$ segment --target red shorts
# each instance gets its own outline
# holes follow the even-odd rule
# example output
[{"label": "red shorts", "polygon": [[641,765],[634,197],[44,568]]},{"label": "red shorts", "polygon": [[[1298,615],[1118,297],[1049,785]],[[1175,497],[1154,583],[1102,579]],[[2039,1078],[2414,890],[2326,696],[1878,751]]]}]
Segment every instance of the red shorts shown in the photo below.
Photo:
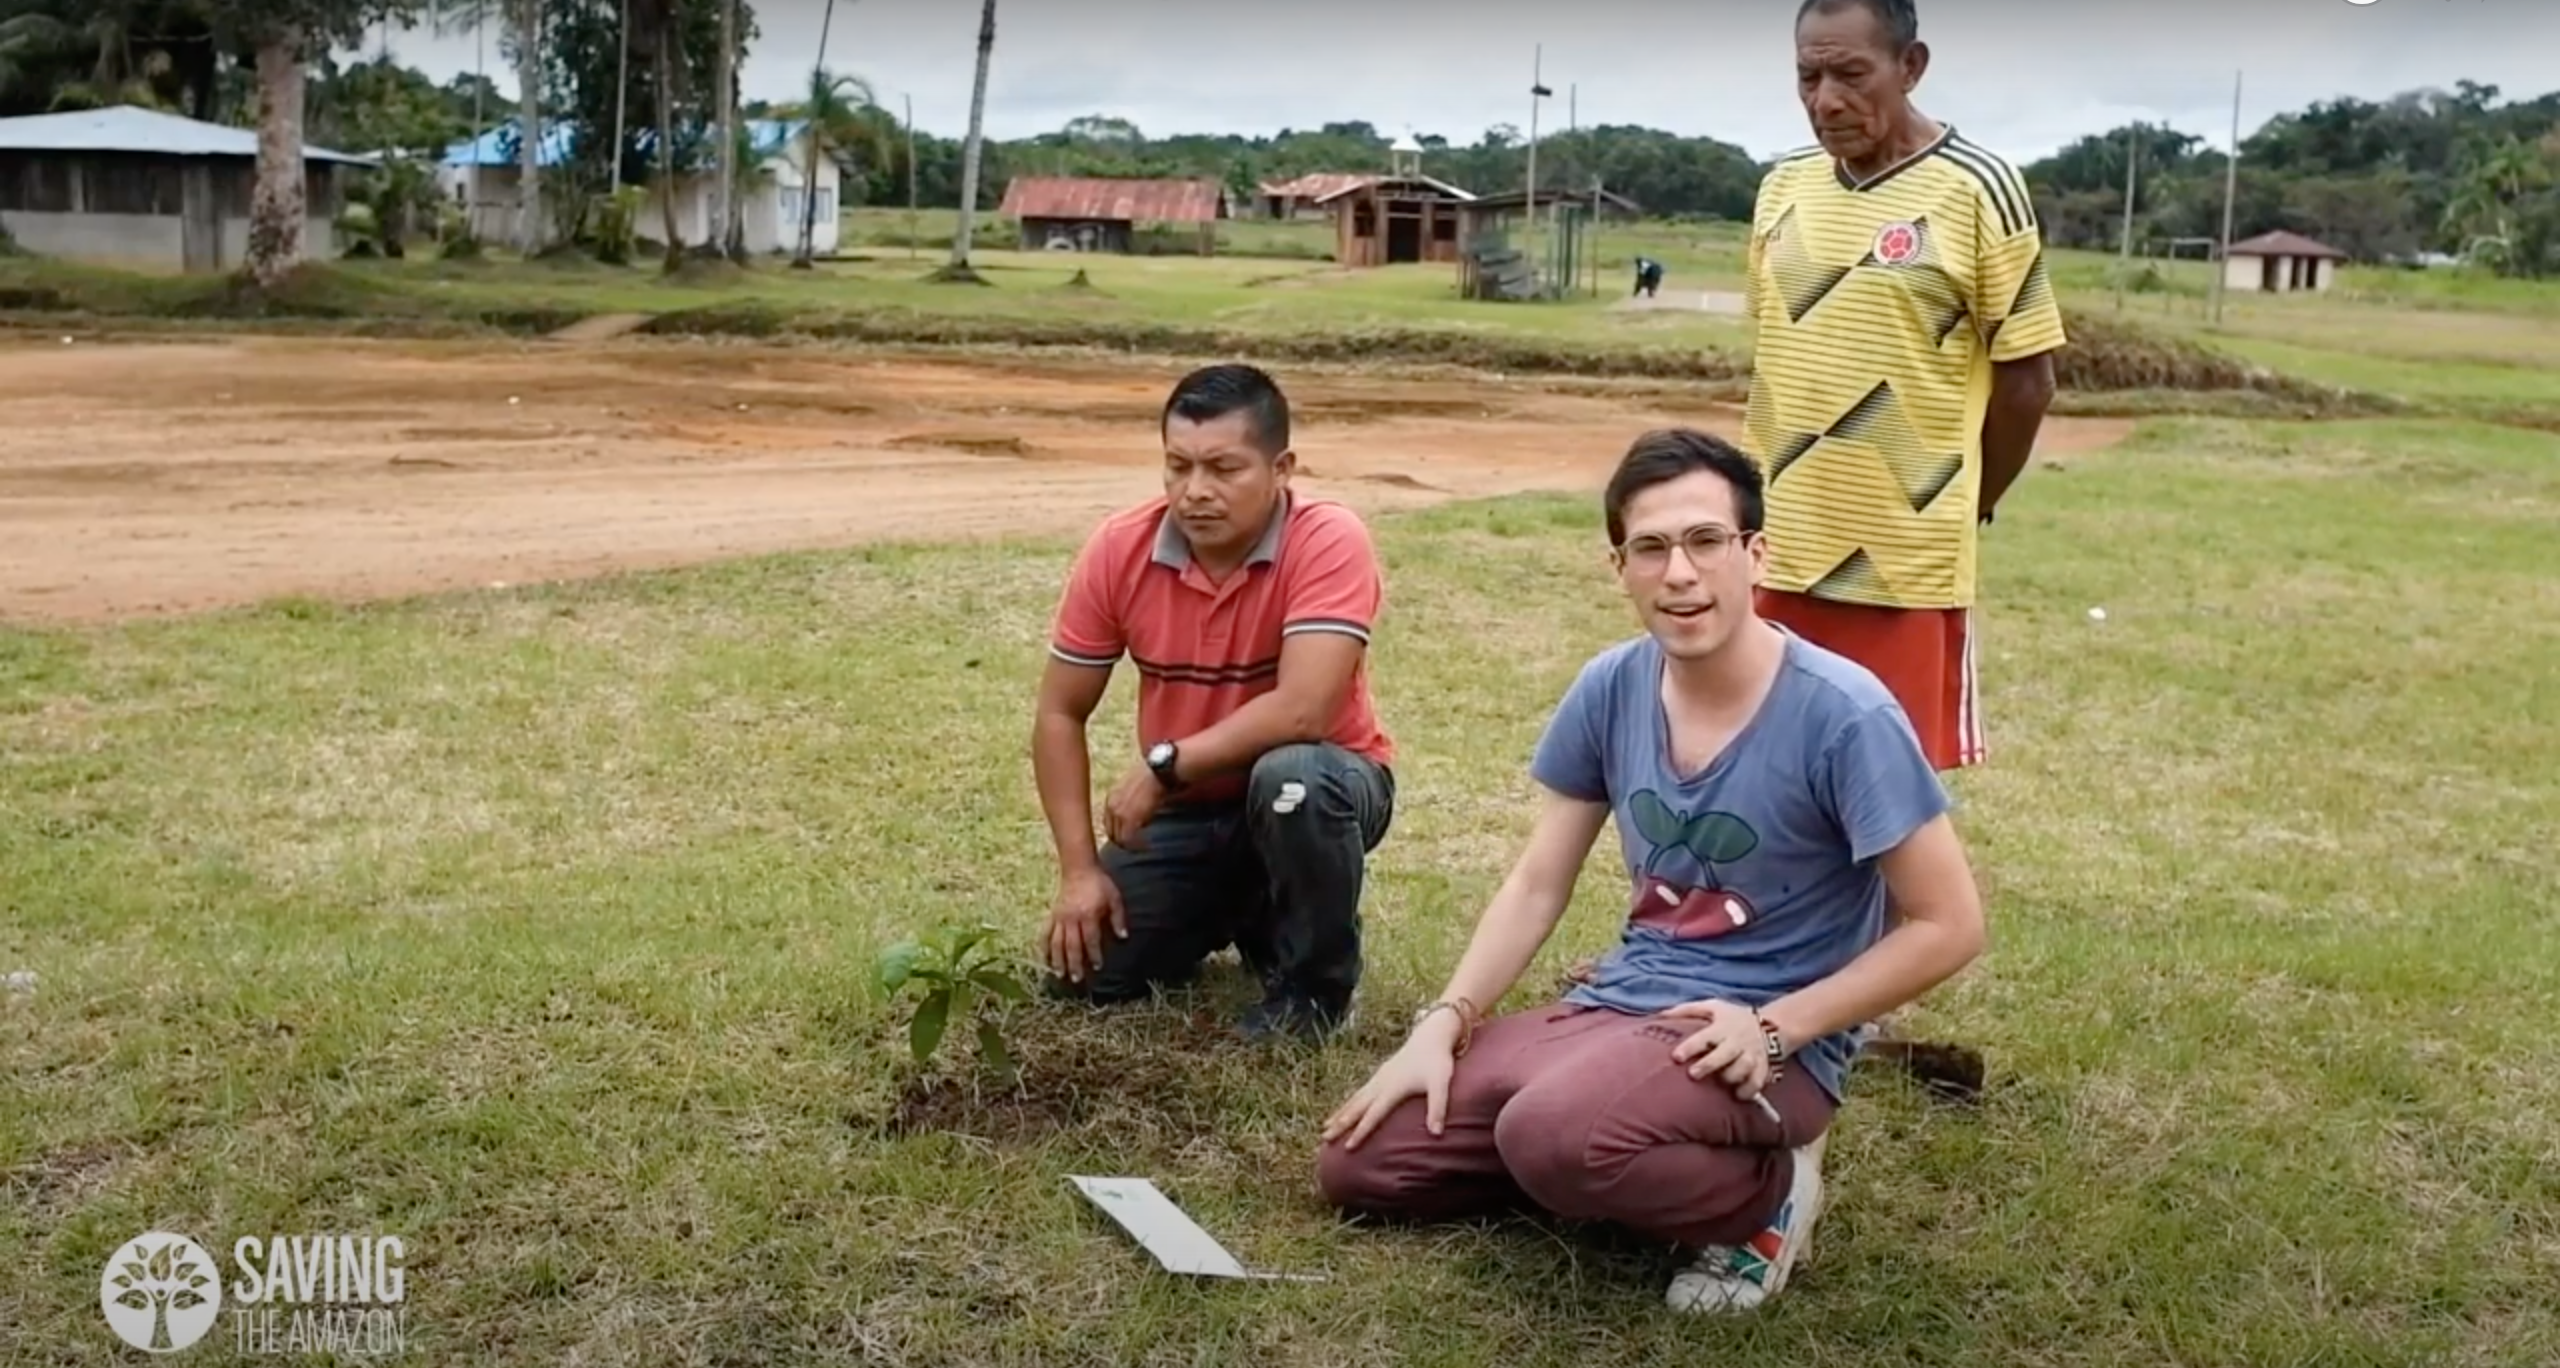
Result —
[{"label": "red shorts", "polygon": [[1941,771],[1981,763],[1986,753],[1978,708],[1973,639],[1967,609],[1900,609],[1845,603],[1765,588],[1756,593],[1759,615],[1824,648],[1851,659],[1875,674],[1897,698],[1913,725],[1928,760]]}]

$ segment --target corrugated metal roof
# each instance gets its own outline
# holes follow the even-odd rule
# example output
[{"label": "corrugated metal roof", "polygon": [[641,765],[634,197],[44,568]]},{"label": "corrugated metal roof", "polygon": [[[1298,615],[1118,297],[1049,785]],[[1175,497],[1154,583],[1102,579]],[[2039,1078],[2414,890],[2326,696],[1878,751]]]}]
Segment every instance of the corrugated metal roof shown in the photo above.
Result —
[{"label": "corrugated metal roof", "polygon": [[[512,119],[491,129],[476,139],[454,143],[445,151],[441,164],[449,168],[470,167],[514,168],[521,163],[513,144],[517,125]],[[754,153],[760,157],[772,156],[800,133],[806,122],[747,118],[741,122],[752,140]],[[547,169],[567,161],[580,130],[573,122],[554,120],[544,122],[538,163]],[[634,142],[643,150],[654,148],[655,128],[634,129]]]},{"label": "corrugated metal roof", "polygon": [[[514,167],[521,164],[513,144],[516,125],[511,121],[493,128],[476,138],[451,144],[441,163],[447,167]],[[561,165],[568,157],[575,135],[575,128],[560,121],[544,123],[538,156],[539,165],[545,168]]]},{"label": "corrugated metal roof", "polygon": [[1318,200],[1371,183],[1380,178],[1374,173],[1311,173],[1283,182],[1263,182],[1258,188],[1260,195]]},{"label": "corrugated metal roof", "polygon": [[[1528,201],[1525,190],[1510,190],[1499,193],[1472,197],[1470,211],[1487,214],[1524,209]],[[1540,209],[1558,203],[1588,208],[1595,203],[1594,193],[1587,190],[1571,190],[1550,187],[1539,190],[1537,197]],[[1641,206],[1629,197],[1603,189],[1596,195],[1596,203],[1616,211],[1631,214],[1641,212]]]},{"label": "corrugated metal roof", "polygon": [[[177,156],[256,157],[257,131],[215,124],[133,106],[114,107],[0,119],[0,150],[21,151],[144,153]],[[374,165],[378,159],[305,146],[305,160]]]},{"label": "corrugated metal roof", "polygon": [[1460,202],[1472,202],[1477,198],[1474,194],[1452,184],[1427,175],[1371,175],[1355,178],[1353,182],[1317,196],[1317,204],[1326,204],[1358,190],[1372,185],[1388,187],[1425,187]]},{"label": "corrugated metal roof", "polygon": [[1150,222],[1206,222],[1226,216],[1223,187],[1216,180],[1133,179],[1061,177],[1017,177],[1010,181],[998,214],[1009,217]]},{"label": "corrugated metal roof", "polygon": [[2234,243],[2228,248],[2228,256],[2306,257],[2348,259],[2348,253],[2304,236],[2287,231],[2277,230]]}]

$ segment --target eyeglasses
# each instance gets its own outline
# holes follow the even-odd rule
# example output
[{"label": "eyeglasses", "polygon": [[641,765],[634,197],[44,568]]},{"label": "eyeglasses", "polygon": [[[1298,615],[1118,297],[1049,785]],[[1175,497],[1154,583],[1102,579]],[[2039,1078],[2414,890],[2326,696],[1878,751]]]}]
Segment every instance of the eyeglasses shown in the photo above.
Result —
[{"label": "eyeglasses", "polygon": [[1703,570],[1732,546],[1749,540],[1756,533],[1736,531],[1716,524],[1704,524],[1685,530],[1677,539],[1651,534],[1630,538],[1616,548],[1627,566],[1644,573],[1658,573],[1668,567],[1671,550],[1675,544],[1685,551],[1693,567]]}]

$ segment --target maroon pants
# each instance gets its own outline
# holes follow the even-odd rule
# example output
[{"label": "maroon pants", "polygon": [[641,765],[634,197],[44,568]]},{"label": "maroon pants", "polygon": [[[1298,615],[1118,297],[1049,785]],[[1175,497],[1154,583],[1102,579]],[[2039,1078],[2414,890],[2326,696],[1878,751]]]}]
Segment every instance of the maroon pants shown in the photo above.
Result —
[{"label": "maroon pants", "polygon": [[1685,1247],[1741,1243],[1773,1218],[1793,1179],[1791,1147],[1810,1143],[1828,1127],[1835,1104],[1801,1069],[1790,1069],[1766,1094],[1783,1119],[1783,1126],[1718,1080],[1693,1080],[1671,1050],[1698,1027],[1693,1022],[1556,1003],[1485,1022],[1454,1069],[1443,1134],[1431,1136],[1420,1097],[1401,1104],[1354,1151],[1329,1141],[1318,1152],[1318,1183],[1327,1201],[1346,1212],[1430,1221],[1515,1210],[1525,1202],[1567,1219],[1609,1221]]}]

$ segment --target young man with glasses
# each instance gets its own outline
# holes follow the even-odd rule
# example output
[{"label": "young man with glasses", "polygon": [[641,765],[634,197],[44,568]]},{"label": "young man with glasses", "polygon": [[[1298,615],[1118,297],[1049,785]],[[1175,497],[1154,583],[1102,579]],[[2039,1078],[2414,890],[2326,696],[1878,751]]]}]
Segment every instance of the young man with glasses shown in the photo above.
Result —
[{"label": "young man with glasses", "polygon": [[[1667,429],[1636,440],[1603,494],[1617,574],[1646,633],[1599,654],[1582,669],[1548,722],[1530,767],[1544,794],[1533,832],[1438,998],[1418,1014],[1406,1043],[1324,1123],[1317,1178],[1328,1201],[1352,1213],[1450,1219],[1529,1202],[1567,1219],[1616,1221],[1684,1252],[1666,1299],[1681,1310],[1747,1310],[1779,1291],[1803,1249],[1821,1202],[1820,1153],[1863,1022],[1911,1001],[1971,963],[1985,943],[1981,907],[1944,790],[1898,703],[1868,670],[1759,618],[1753,596],[1765,568],[1761,474],[1747,456],[1712,435]],[[1601,827],[1614,815],[1628,881],[1629,914],[1620,945],[1559,1002],[1487,1018],[1552,934]]]}]

